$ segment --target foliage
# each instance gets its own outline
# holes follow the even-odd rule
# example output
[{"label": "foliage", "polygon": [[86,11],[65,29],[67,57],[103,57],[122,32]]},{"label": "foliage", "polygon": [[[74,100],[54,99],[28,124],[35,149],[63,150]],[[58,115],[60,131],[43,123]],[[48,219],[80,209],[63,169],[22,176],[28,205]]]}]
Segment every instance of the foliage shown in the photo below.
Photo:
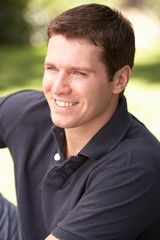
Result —
[{"label": "foliage", "polygon": [[47,27],[52,18],[53,18],[62,12],[72,7],[74,7],[82,4],[95,3],[107,4],[111,6],[114,6],[120,1],[116,0],[98,0],[100,1],[94,0],[72,0],[68,1],[64,0],[31,0],[28,4],[28,9],[25,14],[25,18],[27,22],[31,25],[32,25],[32,29],[30,41],[33,46],[37,46],[37,44],[39,45],[47,40],[47,36],[46,31],[47,33]]},{"label": "foliage", "polygon": [[41,86],[41,81],[43,74],[43,65],[46,47],[36,48],[34,48],[30,46],[1,46],[0,49],[1,57],[2,61],[0,67],[0,95],[3,91],[7,91],[9,88],[12,92],[14,89],[31,87],[40,88]]},{"label": "foliage", "polygon": [[128,8],[128,2],[136,3],[140,2],[143,3],[144,8],[153,12],[160,16],[160,6],[158,3],[159,0],[151,0],[153,1],[145,0],[135,0],[137,1],[131,0],[72,0],[68,1],[64,0],[1,0],[0,3],[0,44],[5,43],[25,43],[30,42],[34,46],[41,43],[45,42],[47,38],[46,33],[48,24],[50,20],[61,12],[69,8],[77,6],[81,4],[96,3],[104,4],[108,5],[112,7],[118,7],[126,5]]},{"label": "foliage", "polygon": [[2,0],[0,2],[0,44],[5,43],[27,43],[29,40],[30,27],[28,23],[25,20],[23,15],[27,5],[28,0]]}]

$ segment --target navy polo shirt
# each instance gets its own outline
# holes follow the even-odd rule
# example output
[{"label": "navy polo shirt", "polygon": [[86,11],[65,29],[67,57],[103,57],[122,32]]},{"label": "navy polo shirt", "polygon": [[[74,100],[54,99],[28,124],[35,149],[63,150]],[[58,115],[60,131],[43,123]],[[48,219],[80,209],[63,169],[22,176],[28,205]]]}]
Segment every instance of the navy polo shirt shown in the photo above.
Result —
[{"label": "navy polo shirt", "polygon": [[43,240],[51,233],[56,237],[62,240],[154,240],[160,240],[160,144],[152,134],[147,130],[143,124],[130,114],[128,112],[125,97],[121,99],[118,107],[115,113],[110,120],[89,142],[83,149],[78,152],[76,156],[71,156],[68,160],[64,160],[63,146],[65,139],[64,129],[55,127],[51,121],[49,108],[42,92],[36,91],[23,91],[0,99],[0,148],[8,147],[12,155],[14,162],[17,197],[20,217],[23,240]]}]

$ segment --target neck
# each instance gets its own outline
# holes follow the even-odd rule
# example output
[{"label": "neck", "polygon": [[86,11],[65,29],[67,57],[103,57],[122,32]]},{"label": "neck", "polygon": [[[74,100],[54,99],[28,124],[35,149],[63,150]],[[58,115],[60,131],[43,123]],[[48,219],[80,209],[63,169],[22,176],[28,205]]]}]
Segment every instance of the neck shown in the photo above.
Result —
[{"label": "neck", "polygon": [[68,158],[71,156],[77,155],[77,151],[78,153],[91,139],[110,119],[114,113],[117,107],[118,103],[118,99],[117,99],[112,106],[111,112],[110,110],[108,115],[108,113],[102,116],[102,118],[94,119],[83,125],[78,127],[74,128],[65,129],[66,141],[66,158]]},{"label": "neck", "polygon": [[66,141],[66,158],[69,158],[71,156],[77,155],[77,151],[78,153],[89,141],[93,136],[94,134],[88,133],[86,136],[85,132],[86,131],[79,128],[73,129],[65,129]]}]

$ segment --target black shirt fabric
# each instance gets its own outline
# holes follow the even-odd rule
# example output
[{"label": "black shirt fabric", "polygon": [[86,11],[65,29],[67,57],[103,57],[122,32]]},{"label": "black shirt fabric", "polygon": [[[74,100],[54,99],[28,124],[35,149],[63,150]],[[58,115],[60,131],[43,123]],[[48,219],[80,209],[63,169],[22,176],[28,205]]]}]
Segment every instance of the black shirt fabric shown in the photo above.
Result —
[{"label": "black shirt fabric", "polygon": [[22,240],[19,224],[17,210],[16,206],[14,205],[6,199],[0,194],[0,240]]},{"label": "black shirt fabric", "polygon": [[48,105],[42,92],[36,91],[23,91],[0,99],[0,148],[8,147],[12,155],[14,161],[16,185],[17,197],[23,240],[43,240],[51,233],[56,237],[62,240],[160,240],[160,145],[157,139],[147,130],[145,126],[129,113],[128,114],[125,96],[121,99],[118,107],[115,113],[109,121],[88,143],[77,155],[65,160],[63,150],[65,138],[64,130],[53,125],[50,116],[50,111]]}]

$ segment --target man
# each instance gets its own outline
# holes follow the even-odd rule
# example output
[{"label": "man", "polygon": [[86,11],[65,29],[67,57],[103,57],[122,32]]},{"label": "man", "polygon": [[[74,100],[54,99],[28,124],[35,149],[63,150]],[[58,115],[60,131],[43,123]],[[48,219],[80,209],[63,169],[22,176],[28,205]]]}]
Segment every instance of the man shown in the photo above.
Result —
[{"label": "man", "polygon": [[1,99],[0,106],[0,147],[9,147],[14,161],[18,204],[21,224],[21,228],[23,240],[43,239],[50,240],[98,240],[145,240],[160,239],[160,145],[153,135],[134,117],[127,112],[126,98],[122,95],[129,80],[133,66],[135,49],[134,32],[129,21],[118,12],[104,5],[90,4],[71,9],[54,18],[48,27],[48,48],[45,63],[45,70],[43,84],[44,93],[36,91],[23,91]]}]

